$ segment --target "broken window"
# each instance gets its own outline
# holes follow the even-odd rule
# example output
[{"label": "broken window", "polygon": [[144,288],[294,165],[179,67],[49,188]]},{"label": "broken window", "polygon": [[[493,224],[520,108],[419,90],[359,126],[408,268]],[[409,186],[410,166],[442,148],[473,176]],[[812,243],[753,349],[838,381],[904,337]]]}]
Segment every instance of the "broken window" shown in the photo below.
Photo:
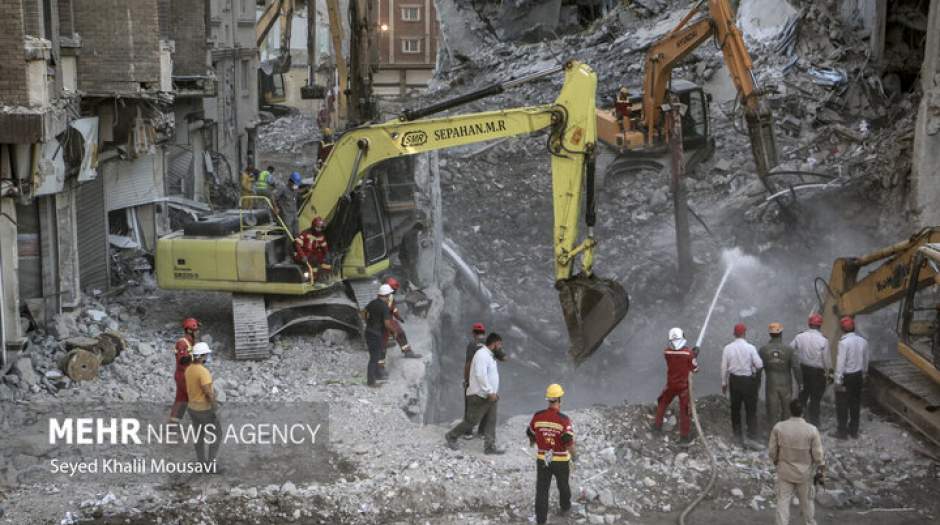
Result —
[{"label": "broken window", "polygon": [[420,11],[420,7],[414,6],[405,6],[401,8],[401,21],[416,22],[421,20]]},{"label": "broken window", "polygon": [[415,38],[402,38],[402,52],[412,54],[421,53],[421,39]]}]

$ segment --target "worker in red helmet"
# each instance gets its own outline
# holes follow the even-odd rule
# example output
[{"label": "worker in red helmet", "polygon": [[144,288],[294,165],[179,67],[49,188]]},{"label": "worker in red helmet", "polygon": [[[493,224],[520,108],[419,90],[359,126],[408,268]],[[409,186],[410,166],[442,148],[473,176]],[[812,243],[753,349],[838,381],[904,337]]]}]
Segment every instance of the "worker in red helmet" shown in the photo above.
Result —
[{"label": "worker in red helmet", "polygon": [[[486,330],[484,324],[480,322],[475,322],[471,328],[471,339],[466,348],[463,387],[462,391],[464,395],[465,413],[464,417],[466,418],[468,406],[466,391],[469,386],[469,377],[473,358],[476,353],[484,344],[486,337]],[[484,432],[486,420],[485,416],[480,422],[477,431],[477,436],[482,437]],[[474,439],[473,429],[469,427],[462,437],[465,439]]]},{"label": "worker in red helmet", "polygon": [[853,318],[846,316],[841,319],[840,325],[844,333],[838,343],[837,359],[835,371],[835,385],[838,428],[834,436],[839,439],[857,438],[859,430],[859,418],[862,388],[867,375],[870,355],[866,339],[855,332],[855,323]]},{"label": "worker in red helmet", "polygon": [[[402,315],[396,304],[395,296],[400,287],[399,281],[393,277],[388,277],[385,281],[392,291],[388,301],[389,310],[392,316],[392,330],[385,333],[384,339],[386,348],[391,345],[393,340],[397,343],[402,353],[404,358],[421,358],[422,354],[414,352],[411,347],[404,330],[401,326],[404,322]],[[385,376],[385,358],[384,355],[380,363],[380,373]]]},{"label": "worker in red helmet", "polygon": [[313,279],[322,279],[333,270],[327,260],[329,251],[328,243],[325,234],[326,222],[318,216],[312,220],[310,229],[304,231],[294,241],[295,252],[294,257],[295,261],[302,264],[308,264],[314,273]]},{"label": "worker in red helmet", "polygon": [[735,340],[723,348],[721,367],[721,388],[724,395],[730,388],[730,396],[732,427],[734,433],[740,445],[749,445],[742,431],[741,418],[741,407],[744,406],[746,416],[747,438],[752,441],[757,440],[757,404],[759,392],[760,378],[759,374],[763,367],[763,363],[755,346],[746,341],[746,326],[742,323],[735,325],[733,331]]},{"label": "worker in red helmet", "polygon": [[181,322],[184,333],[182,337],[177,340],[174,346],[176,366],[174,376],[174,380],[176,387],[176,393],[170,416],[170,423],[179,423],[185,414],[188,406],[188,398],[185,380],[185,372],[190,363],[192,350],[199,339],[200,324],[197,319],[190,317]]},{"label": "worker in red helmet", "polygon": [[820,406],[832,368],[829,344],[827,340],[820,330],[823,323],[823,317],[818,313],[813,313],[808,320],[808,329],[801,332],[795,336],[790,345],[797,353],[802,379],[802,387],[799,394],[800,402],[807,411],[807,419],[813,426],[820,427]]}]

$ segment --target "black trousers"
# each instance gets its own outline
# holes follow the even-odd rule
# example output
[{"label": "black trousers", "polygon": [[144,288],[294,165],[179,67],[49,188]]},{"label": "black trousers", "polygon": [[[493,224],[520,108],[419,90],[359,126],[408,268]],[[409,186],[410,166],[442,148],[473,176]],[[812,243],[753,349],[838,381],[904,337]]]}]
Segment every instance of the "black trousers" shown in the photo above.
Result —
[{"label": "black trousers", "polygon": [[485,421],[484,432],[484,445],[485,449],[495,448],[498,401],[493,401],[474,395],[466,396],[467,410],[464,419],[455,427],[446,434],[447,439],[453,441],[468,431],[472,431],[478,424]]},{"label": "black trousers", "polygon": [[744,406],[747,431],[747,437],[751,439],[757,439],[757,409],[759,381],[753,376],[746,376],[730,375],[729,383],[731,408],[732,428],[735,436],[739,438],[743,437],[741,425],[741,407]]},{"label": "black trousers", "polygon": [[853,437],[857,437],[859,429],[859,420],[862,388],[863,384],[863,376],[862,371],[843,375],[843,384],[846,389],[842,392],[836,391],[836,404],[838,427],[838,433],[843,434],[847,434]]},{"label": "black trousers", "polygon": [[803,386],[799,396],[800,402],[807,414],[807,421],[819,428],[820,420],[820,406],[827,384],[825,373],[823,369],[806,365],[801,365],[801,369],[803,381]]},{"label": "black trousers", "polygon": [[379,379],[384,379],[380,369],[380,363],[384,358],[385,351],[384,346],[384,341],[381,334],[375,334],[366,330],[365,337],[369,355],[369,359],[367,367],[367,384],[374,385]]},{"label": "black trousers", "polygon": [[211,462],[216,458],[219,447],[223,438],[222,431],[217,414],[214,409],[202,411],[194,410],[190,408],[189,413],[196,432],[196,439],[194,444],[198,461],[204,463]]},{"label": "black trousers", "polygon": [[571,508],[571,493],[569,483],[570,461],[552,461],[550,466],[546,466],[544,461],[537,459],[536,504],[536,523],[541,524],[546,524],[552,476],[555,478],[559,493],[560,507],[565,511]]}]

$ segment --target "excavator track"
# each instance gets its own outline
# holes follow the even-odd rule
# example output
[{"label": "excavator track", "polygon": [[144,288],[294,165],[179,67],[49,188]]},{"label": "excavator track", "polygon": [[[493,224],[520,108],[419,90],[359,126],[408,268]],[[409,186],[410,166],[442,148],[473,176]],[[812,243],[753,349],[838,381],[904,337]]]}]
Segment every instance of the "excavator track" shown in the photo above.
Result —
[{"label": "excavator track", "polygon": [[270,356],[270,339],[291,328],[308,325],[312,330],[326,328],[336,328],[356,333],[361,332],[361,323],[359,315],[359,306],[346,290],[342,282],[328,290],[302,296],[266,296],[254,294],[233,294],[232,304],[235,339],[235,358],[239,360],[265,359]]},{"label": "excavator track", "polygon": [[269,337],[273,337],[285,330],[302,325],[308,325],[319,328],[335,328],[357,333],[361,330],[361,321],[359,315],[360,306],[347,292],[343,283],[339,283],[328,290],[302,296],[268,296],[266,313]]},{"label": "excavator track", "polygon": [[878,404],[887,409],[916,429],[936,446],[940,446],[940,387],[927,376],[912,364],[904,360],[892,360],[871,363],[869,379],[873,384],[874,397]]},{"label": "excavator track", "polygon": [[239,360],[256,359],[265,359],[270,357],[270,350],[268,324],[264,296],[253,294],[232,294],[233,325],[234,329],[234,350],[235,358]]}]

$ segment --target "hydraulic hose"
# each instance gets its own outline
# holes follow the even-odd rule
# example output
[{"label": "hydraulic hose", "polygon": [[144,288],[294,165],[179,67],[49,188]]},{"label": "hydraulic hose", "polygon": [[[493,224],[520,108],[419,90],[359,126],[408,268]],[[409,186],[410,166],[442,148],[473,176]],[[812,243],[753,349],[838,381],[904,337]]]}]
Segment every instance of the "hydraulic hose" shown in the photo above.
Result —
[{"label": "hydraulic hose", "polygon": [[717,461],[711,446],[702,430],[699,418],[697,412],[693,388],[693,374],[689,373],[689,392],[692,416],[699,439],[709,458],[711,466],[711,476],[705,488],[681,513],[678,520],[679,525],[685,525],[685,520],[690,512],[703,500],[713,487],[717,479]]}]

